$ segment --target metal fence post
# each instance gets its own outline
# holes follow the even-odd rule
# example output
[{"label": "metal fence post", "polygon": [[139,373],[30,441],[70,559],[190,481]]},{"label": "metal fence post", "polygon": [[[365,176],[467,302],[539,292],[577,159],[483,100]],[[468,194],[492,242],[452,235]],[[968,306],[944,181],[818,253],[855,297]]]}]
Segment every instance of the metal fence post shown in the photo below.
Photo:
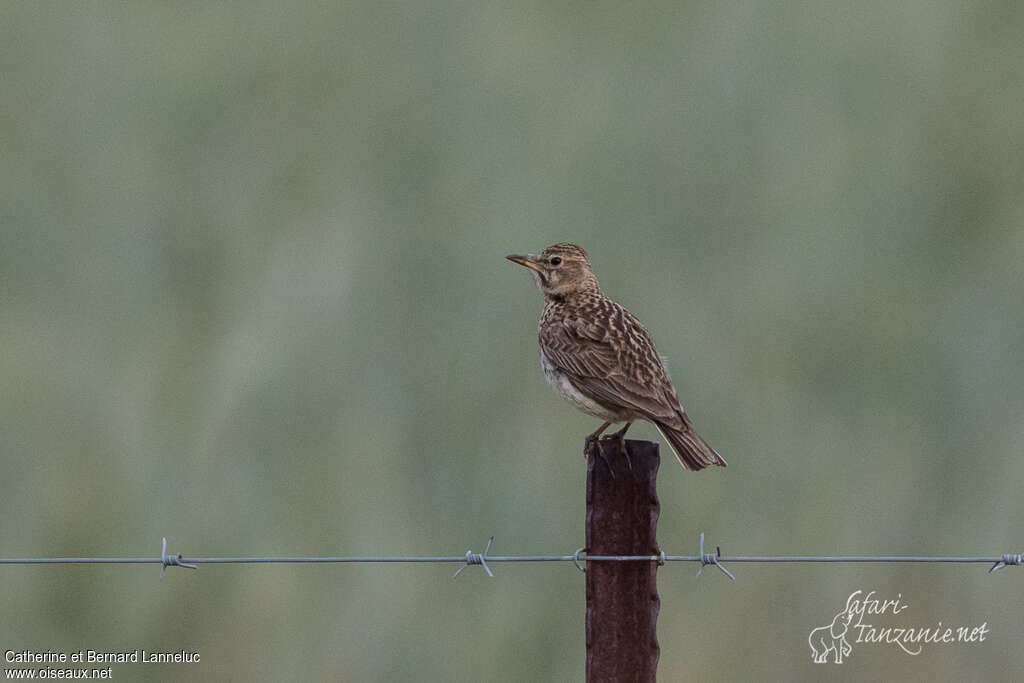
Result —
[{"label": "metal fence post", "polygon": [[[586,681],[591,682],[638,682],[655,681],[660,650],[656,630],[660,602],[656,582],[658,562],[587,561],[586,574]],[[660,508],[656,490],[656,477],[660,462],[657,442],[627,440],[628,462],[617,441],[611,439],[600,443],[605,457],[592,456],[588,459],[586,493],[586,550],[588,555],[658,555],[656,532]]]}]

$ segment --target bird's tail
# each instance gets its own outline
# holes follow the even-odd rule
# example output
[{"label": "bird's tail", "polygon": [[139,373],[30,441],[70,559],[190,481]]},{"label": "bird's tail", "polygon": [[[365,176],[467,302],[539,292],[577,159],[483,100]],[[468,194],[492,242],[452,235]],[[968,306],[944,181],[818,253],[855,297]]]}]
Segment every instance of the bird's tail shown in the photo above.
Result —
[{"label": "bird's tail", "polygon": [[664,438],[668,441],[673,451],[684,468],[688,470],[700,470],[712,465],[724,467],[728,463],[687,424],[680,429],[674,428],[663,423],[655,422],[655,424]]}]

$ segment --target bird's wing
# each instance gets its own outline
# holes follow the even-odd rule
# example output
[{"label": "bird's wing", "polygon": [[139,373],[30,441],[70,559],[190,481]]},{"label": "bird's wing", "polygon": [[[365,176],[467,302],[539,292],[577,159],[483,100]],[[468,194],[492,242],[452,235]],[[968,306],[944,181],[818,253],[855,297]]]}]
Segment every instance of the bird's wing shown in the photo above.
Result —
[{"label": "bird's wing", "polygon": [[580,318],[569,318],[541,327],[540,347],[550,363],[565,374],[578,390],[602,404],[617,409],[626,408],[678,428],[685,424],[686,420],[671,382],[667,376],[647,331],[631,314],[616,304],[605,319],[597,323]]}]

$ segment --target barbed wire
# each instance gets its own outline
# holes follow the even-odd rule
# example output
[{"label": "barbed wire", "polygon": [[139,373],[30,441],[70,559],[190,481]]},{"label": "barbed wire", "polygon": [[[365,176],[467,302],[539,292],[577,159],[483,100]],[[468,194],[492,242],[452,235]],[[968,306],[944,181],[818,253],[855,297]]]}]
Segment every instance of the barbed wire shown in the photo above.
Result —
[{"label": "barbed wire", "polygon": [[568,555],[489,555],[494,536],[490,537],[483,553],[475,553],[469,549],[464,555],[452,556],[346,556],[276,557],[272,556],[234,557],[190,557],[167,553],[167,540],[163,537],[160,557],[40,557],[0,558],[0,565],[69,564],[161,564],[161,579],[167,567],[180,567],[194,569],[203,564],[293,564],[316,563],[461,563],[451,578],[455,578],[467,567],[481,565],[489,577],[495,577],[488,563],[505,562],[571,562],[582,572],[586,571],[583,562],[656,562],[660,565],[670,562],[695,562],[701,564],[696,576],[700,576],[705,566],[714,565],[731,579],[736,579],[723,563],[991,563],[990,573],[1008,566],[1024,565],[1024,556],[1020,553],[1009,553],[993,557],[907,556],[870,556],[866,555],[844,556],[783,556],[723,555],[718,546],[713,554],[704,551],[704,533],[700,533],[699,552],[695,555],[669,555],[663,551],[654,555],[588,555],[583,547]]}]

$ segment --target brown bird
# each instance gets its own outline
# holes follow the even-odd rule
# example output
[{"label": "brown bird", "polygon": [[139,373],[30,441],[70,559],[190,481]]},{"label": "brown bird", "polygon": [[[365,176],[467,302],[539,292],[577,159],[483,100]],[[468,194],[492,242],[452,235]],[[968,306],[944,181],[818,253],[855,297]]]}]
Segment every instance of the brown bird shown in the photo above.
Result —
[{"label": "brown bird", "polygon": [[622,429],[606,438],[618,439],[625,454],[625,434],[634,420],[643,419],[652,422],[668,442],[685,469],[700,470],[711,465],[726,466],[725,460],[695,432],[648,332],[626,309],[603,294],[593,273],[587,253],[578,245],[560,242],[545,249],[540,254],[508,255],[507,259],[531,269],[544,296],[545,304],[538,329],[541,363],[546,380],[559,394],[580,410],[602,420],[603,424],[587,438],[587,454],[595,444],[600,454],[600,435],[613,423],[626,422]]}]

